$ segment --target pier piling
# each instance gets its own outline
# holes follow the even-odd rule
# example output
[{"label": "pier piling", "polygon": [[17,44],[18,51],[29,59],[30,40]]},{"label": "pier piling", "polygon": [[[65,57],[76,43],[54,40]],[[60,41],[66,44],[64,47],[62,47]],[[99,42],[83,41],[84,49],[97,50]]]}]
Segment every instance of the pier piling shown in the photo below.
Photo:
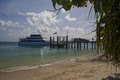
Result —
[{"label": "pier piling", "polygon": [[84,50],[91,50],[89,49],[95,50],[96,48],[96,42],[94,41],[81,41],[83,40],[79,41],[73,39],[70,41],[68,41],[68,36],[57,36],[57,37],[56,41],[57,40],[56,42],[54,37],[50,37],[50,48],[56,48],[54,47],[60,48],[64,48],[69,49],[67,48],[75,49],[79,50],[77,49]]}]

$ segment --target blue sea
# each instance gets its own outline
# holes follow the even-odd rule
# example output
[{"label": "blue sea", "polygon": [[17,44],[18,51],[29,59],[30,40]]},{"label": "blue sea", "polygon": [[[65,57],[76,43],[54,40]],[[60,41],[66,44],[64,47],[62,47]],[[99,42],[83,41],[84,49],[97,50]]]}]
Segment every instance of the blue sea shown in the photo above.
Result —
[{"label": "blue sea", "polygon": [[79,57],[83,57],[88,56],[95,53],[95,51],[90,49],[88,50],[72,49],[64,49],[60,48],[60,49],[55,48],[53,49],[54,48],[49,48],[49,46],[39,47],[22,47],[18,46],[18,43],[16,42],[0,42],[0,70],[1,72],[5,72],[17,70],[23,69],[34,68],[35,66],[49,64],[57,61],[69,59],[73,59]]}]

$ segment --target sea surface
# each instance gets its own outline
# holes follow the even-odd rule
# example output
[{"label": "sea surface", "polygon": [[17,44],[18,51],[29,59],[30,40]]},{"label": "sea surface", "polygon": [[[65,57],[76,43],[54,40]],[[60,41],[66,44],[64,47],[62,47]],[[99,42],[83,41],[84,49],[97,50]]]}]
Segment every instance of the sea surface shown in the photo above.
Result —
[{"label": "sea surface", "polygon": [[39,65],[49,65],[49,64],[57,61],[69,59],[73,59],[79,57],[83,57],[88,56],[95,53],[95,51],[90,49],[88,50],[72,49],[65,49],[49,48],[49,46],[39,47],[22,47],[18,46],[18,43],[16,42],[0,42],[0,72],[6,72],[18,70],[33,68],[35,68]]}]

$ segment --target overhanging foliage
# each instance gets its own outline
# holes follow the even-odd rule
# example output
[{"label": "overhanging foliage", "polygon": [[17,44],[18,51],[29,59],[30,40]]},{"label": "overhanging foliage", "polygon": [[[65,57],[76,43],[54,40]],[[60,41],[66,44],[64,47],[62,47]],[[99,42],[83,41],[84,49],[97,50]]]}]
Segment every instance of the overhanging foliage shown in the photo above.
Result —
[{"label": "overhanging foliage", "polygon": [[75,6],[78,7],[87,7],[87,3],[88,1],[92,4],[94,5],[92,7],[94,8],[96,20],[96,26],[97,24],[96,29],[97,41],[97,45],[99,50],[102,46],[104,48],[105,54],[106,58],[107,58],[113,61],[113,63],[117,66],[119,66],[120,64],[120,0],[52,0],[53,4],[53,6],[56,10],[56,4],[61,5],[63,9],[64,8],[67,11],[71,9],[71,8]]}]

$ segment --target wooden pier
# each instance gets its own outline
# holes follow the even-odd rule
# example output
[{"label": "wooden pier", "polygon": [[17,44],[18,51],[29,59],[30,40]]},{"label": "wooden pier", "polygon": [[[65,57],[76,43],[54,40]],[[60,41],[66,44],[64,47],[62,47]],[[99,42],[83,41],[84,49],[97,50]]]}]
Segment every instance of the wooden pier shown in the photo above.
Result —
[{"label": "wooden pier", "polygon": [[60,48],[73,49],[87,50],[95,50],[96,48],[96,42],[95,41],[91,41],[83,39],[77,40],[78,39],[74,39],[70,41],[68,41],[68,36],[57,36],[57,38],[56,42],[54,37],[50,37],[50,48]]}]

